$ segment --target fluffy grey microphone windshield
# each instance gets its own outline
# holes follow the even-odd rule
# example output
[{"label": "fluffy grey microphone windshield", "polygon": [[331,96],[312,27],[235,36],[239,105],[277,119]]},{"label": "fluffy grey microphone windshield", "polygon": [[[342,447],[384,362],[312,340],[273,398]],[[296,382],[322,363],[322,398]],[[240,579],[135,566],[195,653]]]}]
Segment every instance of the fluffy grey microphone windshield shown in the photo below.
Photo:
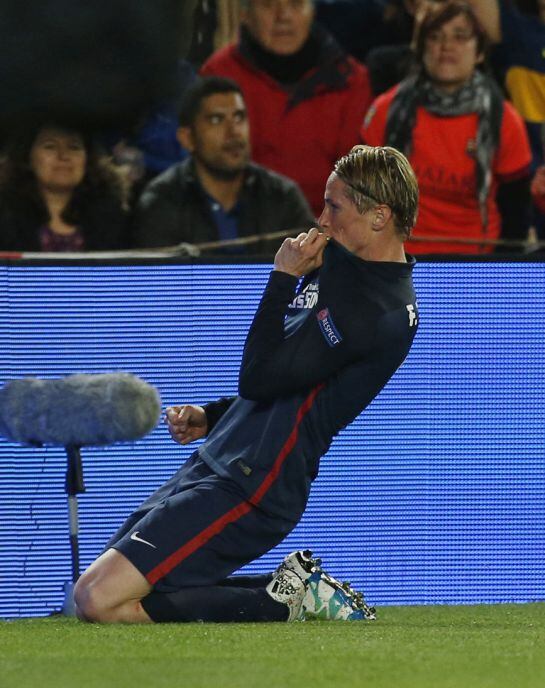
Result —
[{"label": "fluffy grey microphone windshield", "polygon": [[10,381],[0,391],[0,433],[10,440],[26,444],[48,444],[65,446],[106,445],[122,441],[132,441],[144,436],[157,425],[161,409],[160,397],[156,389],[134,375],[127,373],[108,373],[104,374],[79,374],[60,379],[46,380],[31,378]]}]

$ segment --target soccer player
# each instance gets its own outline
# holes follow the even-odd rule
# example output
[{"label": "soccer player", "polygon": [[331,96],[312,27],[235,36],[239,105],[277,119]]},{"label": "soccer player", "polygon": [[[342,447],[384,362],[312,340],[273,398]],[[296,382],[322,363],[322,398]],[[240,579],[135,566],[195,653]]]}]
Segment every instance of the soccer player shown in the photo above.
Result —
[{"label": "soccer player", "polygon": [[275,257],[274,266],[247,337],[240,370],[239,396],[202,406],[184,405],[167,408],[167,420],[172,437],[182,444],[207,436],[205,441],[176,474],[131,516],[77,583],[74,598],[80,619],[103,622],[220,621],[288,621],[313,617],[355,620],[374,617],[360,595],[323,572],[309,551],[291,553],[271,575],[245,576],[231,574],[279,544],[302,518],[313,479],[334,436],[360,413],[380,391],[406,357],[417,329],[418,313],[411,275],[415,259],[405,254],[403,244],[416,220],[418,197],[417,181],[407,159],[393,148],[358,146],[337,162],[326,184],[324,209],[318,227],[283,242]]}]

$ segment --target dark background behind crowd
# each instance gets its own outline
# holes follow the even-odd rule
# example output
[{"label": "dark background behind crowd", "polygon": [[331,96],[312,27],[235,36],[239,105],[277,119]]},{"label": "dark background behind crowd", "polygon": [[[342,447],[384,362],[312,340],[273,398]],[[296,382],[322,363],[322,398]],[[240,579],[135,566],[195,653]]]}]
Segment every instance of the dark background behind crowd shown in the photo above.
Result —
[{"label": "dark background behind crowd", "polygon": [[[425,47],[418,53],[419,30],[447,0],[269,0],[98,0],[89,5],[66,0],[23,1],[3,7],[0,118],[0,251],[79,251],[120,249],[161,245],[150,222],[143,231],[137,224],[150,188],[161,191],[164,174],[190,181],[189,188],[209,240],[228,239],[232,245],[209,250],[244,254],[274,250],[275,241],[236,244],[236,239],[252,234],[268,236],[273,227],[256,216],[253,230],[248,226],[249,180],[257,178],[278,194],[258,207],[263,218],[282,202],[282,192],[297,200],[298,212],[277,229],[302,228],[320,213],[320,191],[335,160],[365,137],[364,117],[372,118],[381,97],[394,98],[405,79],[429,78]],[[496,235],[489,232],[486,223],[458,235],[482,237],[470,245],[459,241],[433,245],[433,251],[488,252],[495,250],[529,251],[544,234],[545,186],[542,133],[545,116],[545,1],[535,0],[469,0],[487,42],[475,52],[475,69],[492,79],[521,122],[519,149],[531,148],[531,159],[521,158],[516,179],[506,177],[499,144],[490,144],[488,160],[466,145],[477,172],[466,201],[482,209],[480,175],[490,173],[498,183],[487,187],[497,197],[500,226]],[[180,112],[200,73],[233,79],[239,89],[206,95],[180,136]],[[487,116],[481,108],[457,110],[443,104],[428,111],[434,118],[476,114],[476,143],[481,142]],[[425,30],[444,50],[456,50],[448,35],[452,19]],[[200,243],[187,220],[168,236],[180,243]],[[176,222],[165,201],[157,216],[161,222]],[[523,209],[529,220],[512,233],[513,219]],[[222,128],[221,138],[204,125],[211,119]],[[480,85],[468,98],[473,104],[483,92]],[[415,106],[413,117],[426,109],[423,99]],[[438,226],[436,235],[457,230]],[[418,80],[420,95],[427,88]],[[418,132],[418,120],[410,125]]]}]

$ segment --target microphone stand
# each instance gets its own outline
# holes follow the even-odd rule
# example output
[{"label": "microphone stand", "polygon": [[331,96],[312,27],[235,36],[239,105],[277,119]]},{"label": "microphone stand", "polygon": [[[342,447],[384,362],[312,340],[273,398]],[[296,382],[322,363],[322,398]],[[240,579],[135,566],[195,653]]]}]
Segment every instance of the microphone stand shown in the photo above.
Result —
[{"label": "microphone stand", "polygon": [[74,617],[75,611],[73,597],[73,588],[80,575],[79,554],[79,527],[77,495],[85,491],[80,446],[70,445],[65,447],[67,458],[67,465],[65,485],[65,490],[68,497],[69,525],[72,566],[72,581],[64,584],[65,597],[63,607],[63,614]]}]

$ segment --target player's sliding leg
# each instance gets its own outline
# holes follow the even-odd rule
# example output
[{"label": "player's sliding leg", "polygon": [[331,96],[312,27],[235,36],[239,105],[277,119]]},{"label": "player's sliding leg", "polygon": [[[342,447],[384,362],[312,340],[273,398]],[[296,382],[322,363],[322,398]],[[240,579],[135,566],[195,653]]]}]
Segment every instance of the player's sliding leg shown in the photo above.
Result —
[{"label": "player's sliding leg", "polygon": [[91,621],[136,623],[145,622],[207,620],[251,621],[294,620],[313,614],[330,618],[363,618],[354,593],[324,573],[309,553],[302,552],[291,554],[271,577],[229,579],[232,573],[271,550],[287,536],[296,523],[269,514],[247,501],[234,484],[217,476],[195,456],[183,466],[175,477],[154,495],[130,518],[109,543],[109,547],[82,576],[75,587],[75,603],[79,617]]},{"label": "player's sliding leg", "polygon": [[[290,595],[284,600],[268,593],[266,586],[273,578],[272,574],[233,577],[216,586],[190,587],[167,593],[155,592],[142,574],[118,551],[110,549],[99,557],[80,578],[75,588],[75,602],[80,620],[108,623],[130,623],[211,621],[215,622],[252,621],[286,621],[291,616]],[[303,583],[298,579],[300,591],[299,608],[305,589]]]},{"label": "player's sliding leg", "polygon": [[217,586],[185,588],[172,593],[152,593],[142,601],[143,608],[154,621],[210,621],[214,622],[251,621],[293,621],[317,618],[329,620],[341,620],[354,621],[375,619],[375,611],[366,604],[361,593],[356,592],[346,583],[341,583],[322,570],[320,560],[312,557],[312,553],[307,550],[295,552],[285,558],[273,574],[250,576],[232,576]]},{"label": "player's sliding leg", "polygon": [[322,570],[318,559],[314,559],[309,551],[295,552],[285,558],[273,574],[250,576],[233,576],[218,585],[183,588],[172,592],[154,592],[147,581],[123,555],[113,550],[108,550],[85,572],[76,586],[75,596],[79,617],[85,620],[108,623],[191,622],[198,621],[221,622],[293,621],[313,618],[356,621],[374,618],[374,610],[366,605],[361,594],[354,591],[346,584],[341,584]]}]

